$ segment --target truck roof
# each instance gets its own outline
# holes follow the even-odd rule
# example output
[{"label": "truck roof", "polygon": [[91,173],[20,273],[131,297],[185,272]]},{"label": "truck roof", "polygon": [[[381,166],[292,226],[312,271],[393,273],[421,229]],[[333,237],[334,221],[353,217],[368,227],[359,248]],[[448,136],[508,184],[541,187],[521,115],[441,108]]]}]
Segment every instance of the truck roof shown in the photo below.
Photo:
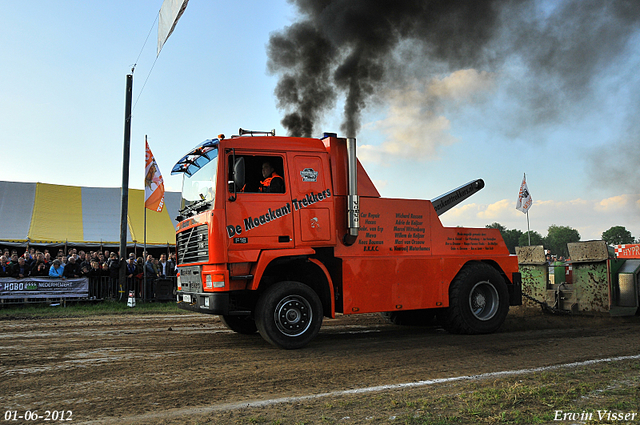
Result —
[{"label": "truck roof", "polygon": [[234,136],[230,138],[222,140],[220,143],[230,147],[237,147],[269,151],[277,150],[294,151],[319,152],[328,152],[321,139],[313,138],[290,137],[282,136]]}]

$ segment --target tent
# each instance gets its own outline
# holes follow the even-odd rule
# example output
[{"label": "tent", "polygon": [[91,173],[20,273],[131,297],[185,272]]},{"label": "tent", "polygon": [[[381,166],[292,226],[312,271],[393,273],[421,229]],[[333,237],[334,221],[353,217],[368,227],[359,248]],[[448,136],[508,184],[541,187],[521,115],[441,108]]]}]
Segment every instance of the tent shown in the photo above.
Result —
[{"label": "tent", "polygon": [[[120,245],[120,225],[121,189],[56,185],[43,183],[29,183],[0,181],[0,244],[24,246],[28,244],[45,245]],[[171,217],[177,217],[180,203],[180,192],[165,192],[165,207],[162,212],[147,210],[147,245],[158,246],[175,246],[175,223]],[[129,189],[127,242],[129,246],[144,244],[144,190]]]}]

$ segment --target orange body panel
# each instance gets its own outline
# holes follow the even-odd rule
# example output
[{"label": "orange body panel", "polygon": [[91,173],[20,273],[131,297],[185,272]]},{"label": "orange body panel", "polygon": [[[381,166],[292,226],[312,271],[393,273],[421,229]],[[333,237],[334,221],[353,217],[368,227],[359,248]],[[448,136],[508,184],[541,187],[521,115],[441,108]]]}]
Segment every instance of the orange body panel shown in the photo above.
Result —
[{"label": "orange body panel", "polygon": [[371,312],[444,307],[448,306],[448,289],[450,283],[463,265],[470,261],[492,260],[501,266],[505,272],[517,271],[517,260],[510,256],[498,230],[492,229],[444,228],[441,223],[430,201],[376,198],[360,198],[360,225],[358,241],[351,246],[337,245],[334,254],[343,260],[343,301],[345,314]]},{"label": "orange body panel", "polygon": [[[358,194],[360,198],[360,226],[357,241],[348,247],[342,240],[347,231],[347,165],[345,140],[332,137],[323,140],[280,137],[242,137],[220,141],[219,168],[214,209],[190,218],[179,225],[178,232],[206,223],[209,227],[209,262],[203,269],[203,275],[223,271],[228,284],[225,288],[215,288],[214,292],[235,291],[260,291],[263,274],[274,261],[290,258],[306,258],[320,270],[328,286],[325,293],[330,294],[332,317],[337,310],[347,314],[447,307],[449,285],[463,266],[470,261],[489,262],[501,270],[509,281],[518,269],[516,257],[510,255],[498,229],[444,228],[430,201],[382,198],[362,166],[358,161]],[[258,193],[238,192],[234,200],[227,183],[231,175],[229,162],[233,155],[257,162],[269,157],[277,158],[285,187],[285,193]]]}]

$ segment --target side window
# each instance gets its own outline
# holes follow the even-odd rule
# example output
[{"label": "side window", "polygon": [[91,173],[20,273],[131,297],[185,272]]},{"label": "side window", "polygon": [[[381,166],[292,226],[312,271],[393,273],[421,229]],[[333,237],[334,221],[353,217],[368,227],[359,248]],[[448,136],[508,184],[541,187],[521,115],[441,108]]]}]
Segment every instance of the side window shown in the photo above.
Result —
[{"label": "side window", "polygon": [[[242,155],[236,155],[236,161],[240,158],[244,158],[245,168],[245,186],[241,192],[248,193],[285,193],[286,191],[284,170],[282,157],[276,156]],[[229,173],[228,180],[232,180],[232,167],[229,167]],[[232,155],[228,155],[228,164],[232,164],[233,160]]]}]

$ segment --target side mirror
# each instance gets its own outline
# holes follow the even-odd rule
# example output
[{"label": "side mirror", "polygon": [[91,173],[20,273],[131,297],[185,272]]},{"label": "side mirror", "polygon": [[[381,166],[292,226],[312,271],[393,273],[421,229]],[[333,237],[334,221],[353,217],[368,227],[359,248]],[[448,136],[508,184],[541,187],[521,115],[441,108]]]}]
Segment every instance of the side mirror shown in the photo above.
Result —
[{"label": "side mirror", "polygon": [[244,157],[242,157],[237,159],[234,165],[233,178],[236,192],[240,191],[244,188],[245,184],[245,166]]},{"label": "side mirror", "polygon": [[231,202],[235,201],[237,197],[236,194],[244,188],[245,184],[245,168],[244,157],[242,157],[235,160],[232,175],[232,180],[228,181],[229,187],[229,191],[233,193],[229,198]]}]

